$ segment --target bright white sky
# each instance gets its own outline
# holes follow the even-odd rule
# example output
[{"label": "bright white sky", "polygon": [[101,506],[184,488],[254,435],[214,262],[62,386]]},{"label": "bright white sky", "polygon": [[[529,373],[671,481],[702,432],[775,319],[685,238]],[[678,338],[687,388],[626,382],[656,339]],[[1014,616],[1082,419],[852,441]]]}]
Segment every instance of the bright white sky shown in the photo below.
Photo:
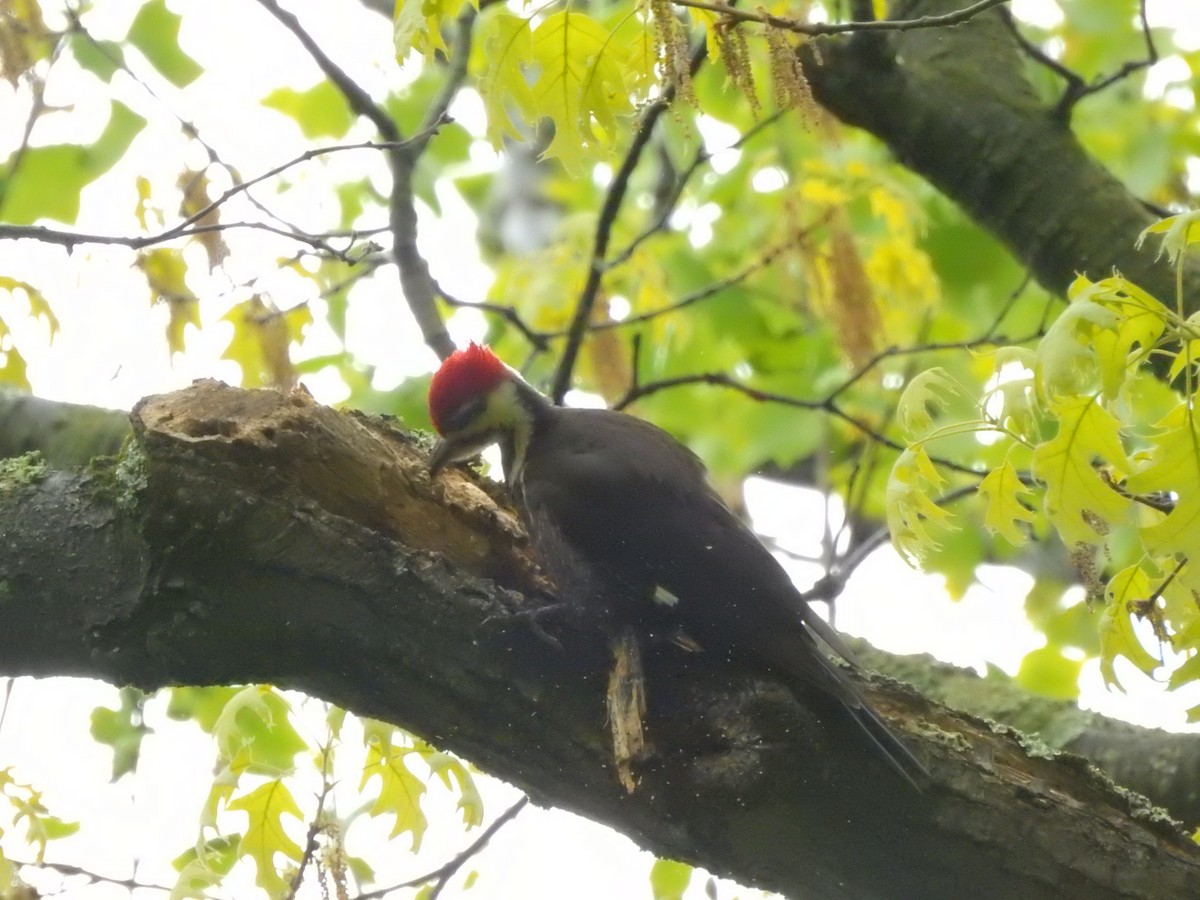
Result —
[{"label": "bright white sky", "polygon": [[[294,248],[245,231],[230,235],[240,266],[194,286],[198,294],[228,301],[206,306],[203,330],[188,333],[188,354],[169,360],[161,339],[166,310],[150,308],[141,277],[129,271],[132,254],[107,248],[81,248],[67,259],[59,248],[0,243],[0,273],[44,284],[64,329],[50,346],[43,324],[23,320],[20,305],[0,295],[0,311],[27,357],[34,390],[45,397],[126,409],[145,394],[176,389],[201,376],[238,382],[238,369],[219,358],[230,336],[220,316],[254,290],[265,291],[284,309],[312,296],[312,285],[293,273],[277,271],[276,259]],[[97,704],[115,705],[115,689],[92,681],[17,682],[0,734],[0,762],[46,790],[45,800],[57,814],[86,823],[79,837],[52,845],[50,858],[124,878],[140,854],[139,880],[171,885],[174,871],[151,863],[158,855],[168,860],[191,844],[214,756],[207,742],[164,718],[161,704],[149,711],[155,734],[146,739],[138,781],[108,785],[109,757],[87,737],[89,712]],[[313,62],[250,0],[208,0],[203,15],[187,17],[182,43],[207,71],[194,85],[178,92],[148,74],[161,100],[119,75],[121,99],[152,121],[116,172],[86,189],[79,231],[131,233],[135,199],[125,188],[134,172],[159,178],[160,188],[174,184],[174,160],[204,161],[162,114],[166,108],[195,123],[217,152],[249,178],[306,149],[293,121],[262,109],[259,100],[280,83],[304,90],[318,79]],[[894,652],[931,652],[944,660],[981,669],[988,662],[1014,673],[1022,657],[1042,643],[1021,610],[1027,575],[990,568],[962,601],[947,600],[940,579],[912,571],[885,548],[863,566],[838,606],[838,627]],[[648,896],[648,858],[620,835],[564,813],[529,809],[500,834],[481,858],[474,896],[606,898]],[[393,272],[355,290],[348,337],[355,353],[378,366],[376,386],[385,389],[435,364],[402,303]],[[355,4],[292,0],[312,34],[374,96],[411,76],[394,70],[389,30]],[[481,296],[490,276],[463,230],[473,227],[463,204],[445,190],[443,217],[423,216],[420,240],[437,278],[458,296]],[[817,556],[821,539],[819,508],[812,494],[751,479],[747,498],[759,529],[800,554]],[[1181,728],[1184,710],[1200,697],[1171,694],[1140,674],[1121,669],[1129,694],[1106,691],[1094,664],[1084,667],[1083,704],[1140,724]],[[387,176],[373,153],[342,154],[290,174],[311,189],[278,196],[260,191],[274,209],[314,230],[334,223],[326,189],[332,179],[368,173],[384,186]],[[45,100],[66,110],[43,119],[34,135],[37,143],[85,140],[102,128],[108,107],[100,87],[59,69]],[[431,869],[474,838],[461,832],[448,797],[431,788],[433,828],[419,860],[391,848],[365,852],[386,885]],[[1186,43],[1200,48],[1200,13],[1191,2],[1151,0],[1151,21],[1187,28]],[[98,38],[122,38],[138,6],[137,0],[108,0],[88,20]],[[16,145],[26,113],[24,96],[0,84],[0,158]],[[489,821],[518,796],[512,788],[494,783],[485,793]],[[319,375],[304,380],[319,399],[333,403],[345,396],[337,380]],[[1017,14],[1049,25],[1055,9],[1042,0],[1016,0]],[[304,352],[316,356],[337,348],[318,323]],[[480,336],[480,320],[462,314],[452,323],[459,340]],[[92,900],[126,896],[122,889],[100,886],[62,894]],[[478,101],[466,96],[452,111],[460,121],[478,121]],[[787,561],[801,586],[820,575],[815,566]],[[1178,76],[1176,61],[1164,60],[1154,71],[1163,84]],[[491,152],[480,151],[474,166],[494,168]],[[160,204],[170,212],[177,201],[164,189]],[[148,158],[163,161],[162,171],[145,173]],[[361,123],[349,140],[374,136]],[[317,729],[321,713],[313,708],[304,714]],[[135,72],[151,71],[131,53]],[[704,896],[697,882],[688,897]]]}]

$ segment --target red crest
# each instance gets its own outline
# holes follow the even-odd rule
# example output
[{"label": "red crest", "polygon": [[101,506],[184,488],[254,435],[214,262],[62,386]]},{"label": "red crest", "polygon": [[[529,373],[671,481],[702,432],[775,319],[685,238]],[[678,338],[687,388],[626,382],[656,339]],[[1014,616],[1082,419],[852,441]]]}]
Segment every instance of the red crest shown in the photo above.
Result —
[{"label": "red crest", "polygon": [[510,375],[510,371],[498,357],[486,346],[472,342],[464,349],[456,351],[444,360],[432,379],[428,397],[430,417],[439,434],[443,432],[442,423],[458,408],[473,398],[487,394]]}]

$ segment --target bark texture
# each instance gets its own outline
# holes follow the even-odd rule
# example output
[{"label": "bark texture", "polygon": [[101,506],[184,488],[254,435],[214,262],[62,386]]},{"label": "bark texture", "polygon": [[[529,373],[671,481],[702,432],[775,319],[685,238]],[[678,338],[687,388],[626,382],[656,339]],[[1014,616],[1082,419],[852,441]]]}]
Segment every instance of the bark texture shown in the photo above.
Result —
[{"label": "bark texture", "polygon": [[463,472],[430,482],[422,442],[381,422],[316,406],[304,393],[245,392],[205,382],[177,394],[148,398],[133,413],[135,441],[119,464],[84,475],[13,462],[0,471],[0,670],[11,675],[80,674],[151,689],[167,685],[267,681],[323,697],[357,712],[398,723],[525,789],[537,803],[562,807],[610,824],[654,851],[796,897],[1153,898],[1200,895],[1200,852],[1176,823],[1108,783],[1078,757],[1029,754],[1015,733],[949,710],[895,683],[876,681],[865,688],[931,769],[931,785],[918,794],[879,763],[850,724],[817,715],[779,686],[669,646],[648,648],[649,737],[655,749],[630,796],[615,776],[604,714],[608,654],[603,637],[567,616],[550,623],[561,648],[545,641],[511,612],[529,609],[543,589],[512,515]]}]

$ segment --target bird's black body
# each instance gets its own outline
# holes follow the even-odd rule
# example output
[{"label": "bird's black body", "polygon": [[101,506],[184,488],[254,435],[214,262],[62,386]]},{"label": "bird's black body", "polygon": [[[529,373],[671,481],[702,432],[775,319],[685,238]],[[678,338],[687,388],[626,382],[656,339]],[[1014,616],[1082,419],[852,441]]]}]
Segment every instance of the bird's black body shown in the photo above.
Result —
[{"label": "bird's black body", "polygon": [[448,385],[431,387],[431,408],[444,438],[430,462],[435,471],[451,459],[467,457],[489,443],[500,443],[507,480],[537,553],[563,600],[599,612],[614,627],[645,622],[660,600],[669,600],[671,621],[706,651],[775,675],[796,686],[834,700],[850,714],[894,767],[913,783],[925,773],[921,764],[875,713],[846,673],[823,654],[818,637],[854,666],[853,656],[833,630],[812,612],[779,563],[710,487],[700,460],[666,432],[642,420],[614,411],[557,407],[510,371],[493,368],[500,365],[484,348],[473,347],[462,355],[483,354],[489,380],[482,397],[464,388],[450,362]]},{"label": "bird's black body", "polygon": [[674,600],[671,619],[706,650],[824,692],[842,704],[905,777],[911,780],[924,769],[877,716],[845,673],[822,653],[815,635],[853,665],[853,656],[831,628],[811,610],[780,564],[708,484],[700,459],[666,432],[645,421],[611,410],[557,408],[524,384],[520,399],[530,408],[533,427],[522,459],[506,450],[506,474],[537,553],[565,600],[604,610],[615,623],[643,621],[663,590]]}]

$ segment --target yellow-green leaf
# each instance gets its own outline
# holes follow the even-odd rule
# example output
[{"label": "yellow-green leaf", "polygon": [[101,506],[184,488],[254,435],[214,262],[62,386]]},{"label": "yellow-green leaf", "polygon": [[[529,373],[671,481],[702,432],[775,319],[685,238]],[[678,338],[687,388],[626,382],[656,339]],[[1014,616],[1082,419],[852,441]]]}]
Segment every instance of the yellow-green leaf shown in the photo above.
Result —
[{"label": "yellow-green leaf", "polygon": [[909,438],[915,440],[925,437],[932,428],[935,415],[947,406],[951,398],[961,393],[961,388],[943,367],[932,367],[919,373],[908,382],[897,404],[897,420]]},{"label": "yellow-green leaf", "polygon": [[264,301],[262,297],[256,295],[236,306],[222,319],[234,325],[233,337],[221,357],[238,363],[242,370],[243,387],[272,386],[289,391],[297,381],[298,373],[290,357],[291,345],[300,341],[306,328],[313,320],[307,303],[282,311]]},{"label": "yellow-green leaf", "polygon": [[1101,647],[1101,673],[1106,683],[1120,687],[1120,682],[1115,673],[1114,663],[1117,656],[1123,656],[1148,675],[1160,664],[1158,659],[1151,655],[1141,643],[1133,629],[1132,610],[1151,596],[1154,590],[1148,573],[1137,564],[1120,571],[1110,581],[1106,591],[1106,605],[1100,621]]},{"label": "yellow-green leaf", "polygon": [[1200,242],[1200,208],[1163,219],[1146,228],[1139,236],[1136,246],[1140,247],[1147,237],[1152,234],[1163,234],[1160,253],[1166,253],[1173,263],[1177,263],[1189,245]]},{"label": "yellow-green leaf", "polygon": [[198,299],[186,284],[187,266],[182,252],[176,249],[161,247],[139,253],[136,263],[146,276],[153,303],[166,303],[169,313],[165,332],[169,353],[183,352],[186,328],[189,324],[198,329],[201,325]]},{"label": "yellow-green leaf", "polygon": [[929,531],[928,522],[947,528],[951,514],[937,505],[931,498],[945,483],[922,447],[915,447],[904,450],[891,469],[886,492],[887,520],[893,544],[902,557],[911,565],[916,566],[931,551],[938,547],[939,543]]},{"label": "yellow-green leaf", "polygon": [[299,862],[303,856],[301,846],[287,834],[282,817],[290,816],[303,821],[303,815],[283,780],[275,780],[262,785],[247,794],[232,801],[228,806],[229,810],[246,812],[248,819],[248,826],[240,841],[238,849],[239,855],[253,859],[257,870],[256,883],[274,896],[279,895],[290,886],[276,863],[276,855],[280,854],[293,862]]},{"label": "yellow-green leaf", "polygon": [[456,784],[459,797],[457,806],[462,814],[464,823],[469,828],[483,824],[483,801],[472,775],[464,763],[449,754],[419,742],[416,748],[421,754],[425,762],[449,790],[454,790]]},{"label": "yellow-green leaf", "polygon": [[442,36],[443,27],[449,24],[460,12],[465,4],[463,0],[396,0],[393,18],[394,25],[393,32],[396,58],[398,62],[403,62],[414,48],[422,53],[427,59],[431,59],[436,51],[447,51],[447,46]]},{"label": "yellow-green leaf", "polygon": [[30,316],[43,319],[49,328],[49,334],[52,339],[59,331],[60,325],[58,320],[45,297],[36,287],[25,281],[6,276],[0,275],[0,290],[7,290],[14,298],[23,295],[27,302]]},{"label": "yellow-green leaf", "polygon": [[1020,522],[1030,523],[1034,521],[1034,514],[1020,502],[1019,495],[1031,493],[1022,482],[1014,466],[1006,458],[1005,462],[987,474],[977,489],[986,502],[984,524],[991,533],[1000,535],[1015,546],[1025,543],[1027,535],[1019,526]]},{"label": "yellow-green leaf", "polygon": [[389,838],[395,838],[405,831],[411,833],[413,853],[419,850],[428,823],[419,803],[426,787],[404,764],[405,757],[413,752],[411,748],[394,746],[391,739],[394,729],[377,722],[372,728],[364,721],[364,735],[367,746],[367,755],[359,787],[360,792],[374,779],[379,779],[380,793],[368,811],[371,817],[394,816],[394,823]]},{"label": "yellow-green leaf", "polygon": [[1130,501],[1115,490],[1102,474],[1100,466],[1112,466],[1118,474],[1127,472],[1130,466],[1119,436],[1119,423],[1093,396],[1063,400],[1059,408],[1058,432],[1054,437],[1034,449],[1033,464],[1035,475],[1046,484],[1045,511],[1068,547],[1080,543],[1095,543],[1128,514]]},{"label": "yellow-green leaf", "polygon": [[691,881],[694,870],[692,866],[669,859],[657,859],[650,870],[650,887],[654,900],[681,900]]},{"label": "yellow-green leaf", "polygon": [[544,19],[532,33],[533,57],[540,69],[540,75],[533,86],[533,95],[538,113],[549,117],[555,125],[555,136],[546,151],[546,156],[559,158],[570,170],[581,167],[585,155],[601,155],[616,139],[617,117],[632,112],[633,108],[625,81],[618,46],[612,43],[608,31],[592,18],[569,7]]},{"label": "yellow-green leaf", "polygon": [[1157,425],[1159,430],[1152,439],[1152,449],[1149,462],[1127,479],[1126,488],[1135,493],[1163,492],[1174,496],[1174,507],[1165,517],[1142,528],[1141,533],[1146,549],[1155,556],[1187,560],[1177,574],[1178,581],[1192,590],[1200,590],[1200,424],[1191,405],[1185,401]]},{"label": "yellow-green leaf", "polygon": [[1144,291],[1120,277],[1110,277],[1094,283],[1080,275],[1069,289],[1071,303],[1052,325],[1038,346],[1036,369],[1039,389],[1052,405],[1060,398],[1069,398],[1093,391],[1097,383],[1109,399],[1115,398],[1132,370],[1156,344],[1171,316],[1164,306]]},{"label": "yellow-green leaf", "polygon": [[534,101],[523,67],[532,60],[532,34],[528,20],[505,12],[498,12],[483,19],[478,43],[484,64],[478,83],[478,88],[487,116],[487,136],[496,149],[501,149],[506,138],[518,141],[525,141],[528,135],[511,117],[510,112],[516,112],[523,122],[533,122],[535,118]]},{"label": "yellow-green leaf", "polygon": [[[631,95],[639,79],[636,60],[630,60],[630,52],[599,22],[576,9],[570,8],[549,15],[531,31],[529,20],[502,12],[485,19],[480,39],[483,70],[478,84],[488,117],[488,136],[497,148],[506,137],[523,141],[543,117],[551,119],[555,135],[545,155],[558,158],[571,170],[579,170],[586,158],[606,154],[617,138],[618,118],[634,111]],[[517,114],[522,122],[514,123],[512,113]]]}]

